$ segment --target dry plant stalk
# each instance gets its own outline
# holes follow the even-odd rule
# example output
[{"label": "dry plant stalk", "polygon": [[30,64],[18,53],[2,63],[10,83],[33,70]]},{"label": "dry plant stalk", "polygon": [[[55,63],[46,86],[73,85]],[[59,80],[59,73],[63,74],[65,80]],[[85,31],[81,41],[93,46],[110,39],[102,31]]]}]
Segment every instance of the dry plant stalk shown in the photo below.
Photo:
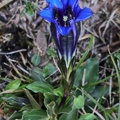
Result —
[{"label": "dry plant stalk", "polygon": [[2,0],[4,1],[0,2],[0,9],[8,4],[14,0]]}]

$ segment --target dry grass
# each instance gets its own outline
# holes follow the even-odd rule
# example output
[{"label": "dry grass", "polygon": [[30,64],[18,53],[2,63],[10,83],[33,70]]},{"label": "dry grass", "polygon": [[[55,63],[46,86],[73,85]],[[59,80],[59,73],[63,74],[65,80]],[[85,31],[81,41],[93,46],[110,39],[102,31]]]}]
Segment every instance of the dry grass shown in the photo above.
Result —
[{"label": "dry grass", "polygon": [[[21,76],[20,70],[21,71],[27,75],[29,75],[28,69],[32,66],[28,58],[30,58],[32,54],[37,53],[38,53],[44,58],[46,54],[47,46],[47,44],[51,44],[48,46],[54,46],[54,44],[50,42],[48,43],[46,42],[51,40],[50,25],[51,24],[45,21],[41,18],[41,17],[37,15],[38,10],[40,10],[46,7],[47,5],[45,0],[34,0],[34,1],[37,5],[37,11],[36,9],[35,14],[32,18],[28,14],[21,15],[21,13],[25,7],[25,2],[22,0],[7,1],[7,2],[7,4],[5,0],[4,4],[0,2],[0,16],[3,16],[7,21],[7,23],[1,20],[0,21],[0,47],[2,48],[2,46],[8,44],[15,35],[13,34],[16,34],[13,29],[21,29],[22,33],[16,33],[25,39],[23,39],[19,37],[17,41],[21,44],[22,40],[27,40],[27,44],[29,44],[26,48],[18,47],[16,51],[16,49],[12,49],[4,51],[0,48],[0,69],[1,77],[10,77],[15,78],[20,77],[24,82],[24,80]],[[100,78],[103,78],[110,75],[114,73],[115,70],[114,70],[113,66],[109,65],[109,55],[107,47],[109,45],[110,50],[113,54],[114,53],[119,50],[120,42],[120,1],[118,0],[79,0],[79,4],[82,8],[86,6],[91,8],[94,12],[94,14],[89,20],[81,22],[81,33],[79,38],[79,42],[77,50],[77,58],[80,58],[86,49],[89,42],[89,38],[91,33],[95,38],[95,42],[89,56],[92,57],[96,56],[99,59],[100,63],[100,69],[99,74],[100,72]],[[109,87],[109,98],[108,103],[112,106],[107,106],[107,110],[110,107],[114,106],[117,104],[116,99],[118,96],[116,92],[117,91],[112,91],[112,87],[113,88],[119,87],[118,86],[116,82],[116,79],[111,77],[108,82],[103,83],[110,86]],[[96,112],[96,108],[89,108],[91,109],[102,119],[104,120],[103,116],[97,111]],[[10,58],[12,57],[10,55],[14,56],[15,52],[19,54],[19,58],[18,59]],[[113,113],[114,118],[116,119],[116,113]],[[47,61],[42,60],[43,64]],[[56,64],[56,60],[52,61]],[[4,55],[5,59],[2,59]],[[57,77],[55,79],[59,77],[57,75]],[[2,74],[5,73],[4,75]]]}]

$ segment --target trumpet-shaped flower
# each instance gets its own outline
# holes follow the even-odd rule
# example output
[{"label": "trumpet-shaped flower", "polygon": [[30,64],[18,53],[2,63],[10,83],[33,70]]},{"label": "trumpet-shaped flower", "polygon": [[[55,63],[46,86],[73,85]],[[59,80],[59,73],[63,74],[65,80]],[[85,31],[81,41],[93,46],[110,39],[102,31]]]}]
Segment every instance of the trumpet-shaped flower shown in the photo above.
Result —
[{"label": "trumpet-shaped flower", "polygon": [[56,44],[60,60],[63,57],[66,63],[66,67],[69,67],[70,62],[73,57],[74,57],[79,34],[80,33],[80,29],[78,25],[75,23],[84,20],[90,17],[93,13],[91,9],[84,7],[86,8],[81,9],[78,4],[78,0],[47,0],[49,7],[39,12],[40,16],[47,20],[48,21],[52,23],[51,26],[51,32]]}]

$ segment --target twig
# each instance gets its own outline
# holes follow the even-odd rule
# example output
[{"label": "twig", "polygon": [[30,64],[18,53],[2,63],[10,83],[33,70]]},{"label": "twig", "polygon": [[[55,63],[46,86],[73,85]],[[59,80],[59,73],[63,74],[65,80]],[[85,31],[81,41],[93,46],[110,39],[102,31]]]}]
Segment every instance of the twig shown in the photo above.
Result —
[{"label": "twig", "polygon": [[25,73],[29,75],[31,74],[26,70],[20,66],[18,64],[17,67]]},{"label": "twig", "polygon": [[5,6],[14,0],[2,0],[4,1],[0,2],[0,8],[4,7]]},{"label": "twig", "polygon": [[101,112],[95,111],[94,110],[91,106],[87,106],[92,110],[93,110],[96,115],[97,113],[97,117],[98,115],[101,120],[105,120],[105,118],[99,113]]},{"label": "twig", "polygon": [[22,75],[17,69],[9,58],[9,57],[5,55],[5,56],[13,68],[20,78],[21,78]]},{"label": "twig", "polygon": [[25,49],[22,49],[18,50],[10,52],[0,52],[0,55],[8,55],[17,53],[25,51],[28,51]]}]

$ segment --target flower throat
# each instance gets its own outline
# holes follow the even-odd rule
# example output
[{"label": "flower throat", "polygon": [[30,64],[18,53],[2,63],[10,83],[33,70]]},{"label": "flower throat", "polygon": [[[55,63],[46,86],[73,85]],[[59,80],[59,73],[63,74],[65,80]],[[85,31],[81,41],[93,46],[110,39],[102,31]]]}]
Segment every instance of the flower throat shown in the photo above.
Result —
[{"label": "flower throat", "polygon": [[70,26],[70,20],[74,19],[74,16],[71,8],[69,7],[68,7],[63,11],[62,11],[58,8],[54,8],[53,11],[53,16],[56,21],[58,24],[59,25],[63,26],[64,27]]}]

